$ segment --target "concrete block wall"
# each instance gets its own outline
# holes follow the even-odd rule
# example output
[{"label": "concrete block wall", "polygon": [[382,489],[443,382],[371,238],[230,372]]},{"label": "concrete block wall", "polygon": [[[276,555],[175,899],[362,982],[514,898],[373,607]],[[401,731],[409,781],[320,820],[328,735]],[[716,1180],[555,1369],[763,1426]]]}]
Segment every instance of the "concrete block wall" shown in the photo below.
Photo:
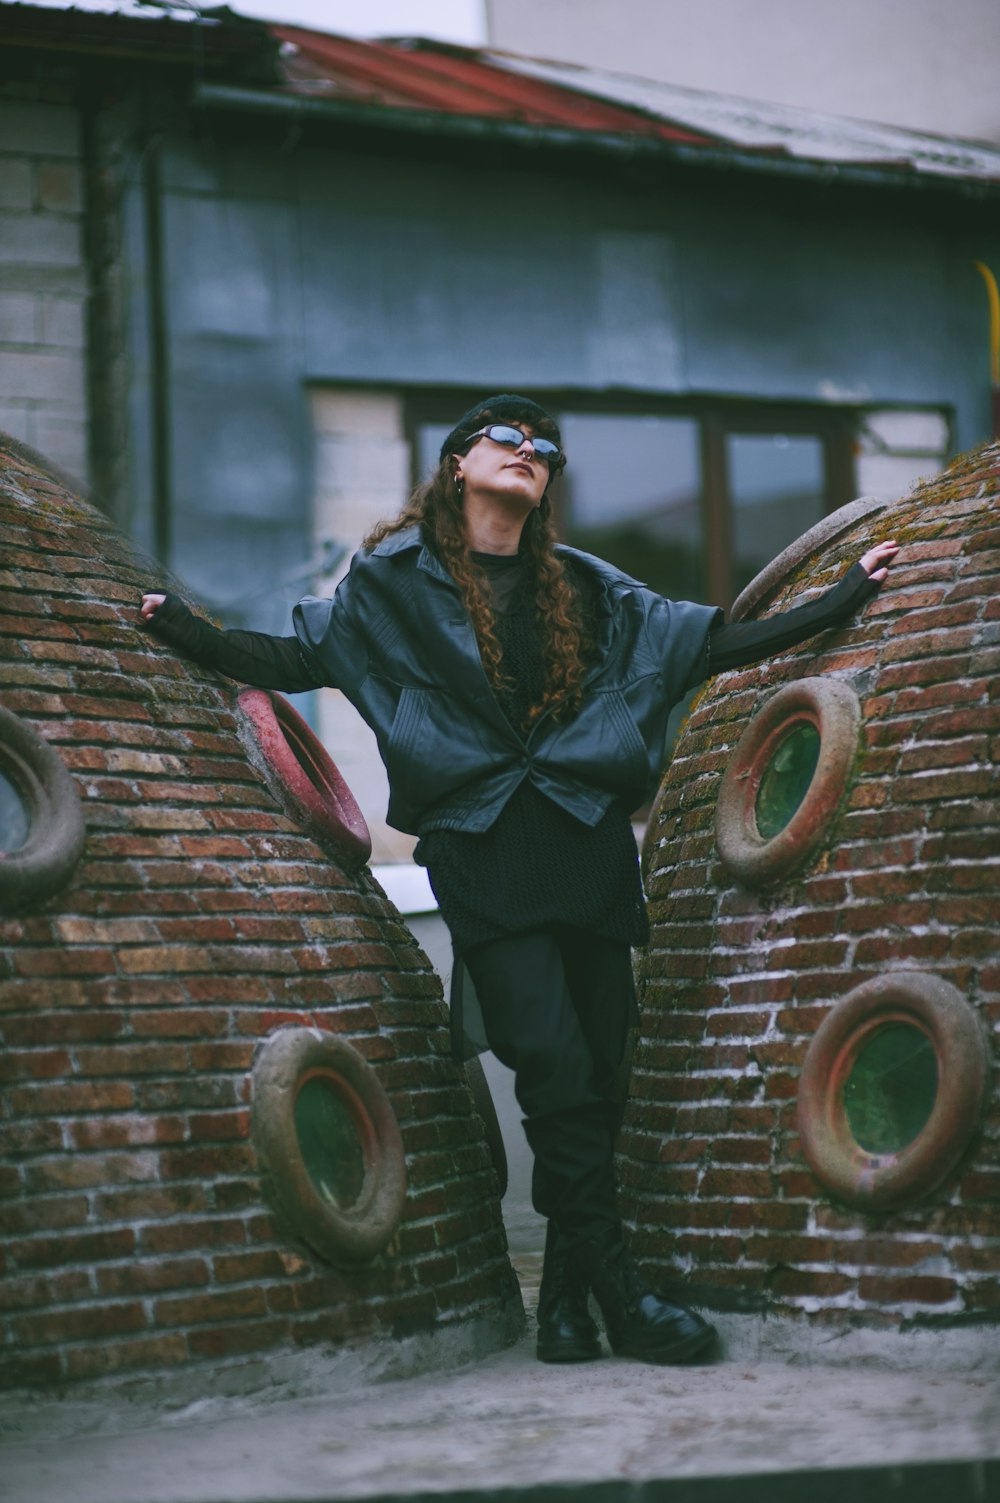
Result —
[{"label": "concrete block wall", "polygon": [[88,288],[83,239],[83,177],[80,117],[72,105],[0,96],[0,429],[32,445],[73,478],[85,484],[88,480],[88,421],[86,383],[86,324]]},{"label": "concrete block wall", "polygon": [[[270,1363],[390,1336],[446,1336],[450,1360],[509,1340],[521,1317],[520,1295],[507,1257],[495,1174],[464,1076],[451,1060],[441,982],[368,871],[346,873],[276,801],[243,748],[234,686],[186,663],[139,627],[136,606],[150,567],[94,507],[77,501],[25,459],[0,447],[0,694],[4,706],[54,746],[79,787],[88,833],[83,855],[66,889],[21,914],[0,915],[0,1385],[40,1385],[99,1379],[159,1381],[174,1373],[212,1393],[248,1362]],[[325,1261],[283,1225],[264,1198],[250,1127],[251,1068],[259,1042],[286,1024],[335,1032],[370,1061],[391,1101],[406,1152],[408,1192],[402,1220],[386,1252],[348,1272]]]},{"label": "concrete block wall", "polygon": [[[860,983],[916,970],[945,979],[970,1003],[993,1061],[1000,1041],[1000,941],[998,937],[1000,578],[1000,447],[992,445],[843,535],[792,572],[767,610],[789,608],[804,589],[832,584],[876,537],[895,537],[903,546],[885,586],[856,619],[767,663],[719,676],[700,694],[679,740],[648,829],[644,853],[653,935],[641,968],[642,1023],[620,1155],[625,1207],[646,1265],[710,1306],[839,1327],[988,1326],[1000,1310],[1000,1095],[994,1073],[980,1127],[955,1170],[925,1198],[895,1211],[867,1212],[834,1200],[805,1161],[797,1125],[799,1077],[810,1042],[835,1003]],[[782,684],[811,675],[835,677],[855,686],[864,718],[859,749],[842,807],[806,868],[769,888],[757,891],[738,882],[719,860],[714,824],[719,781],[750,718]]]}]

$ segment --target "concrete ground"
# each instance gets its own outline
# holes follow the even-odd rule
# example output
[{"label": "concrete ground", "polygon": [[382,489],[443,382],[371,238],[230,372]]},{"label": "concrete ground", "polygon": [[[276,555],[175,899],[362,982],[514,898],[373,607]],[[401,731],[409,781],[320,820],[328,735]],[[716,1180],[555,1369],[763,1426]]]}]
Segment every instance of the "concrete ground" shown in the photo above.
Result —
[{"label": "concrete ground", "polygon": [[[10,1503],[311,1503],[321,1500],[413,1500],[426,1494],[464,1498],[585,1498],[727,1503],[731,1499],[886,1499],[1000,1499],[1000,1371],[995,1363],[972,1372],[935,1372],[932,1348],[906,1370],[727,1357],[705,1367],[661,1368],[613,1358],[564,1368],[535,1361],[531,1321],[517,1346],[461,1367],[395,1381],[343,1380],[326,1397],[268,1399],[267,1394],[193,1401],[179,1407],[44,1400],[0,1410],[0,1499]],[[526,1291],[537,1281],[539,1258],[517,1258]]]}]

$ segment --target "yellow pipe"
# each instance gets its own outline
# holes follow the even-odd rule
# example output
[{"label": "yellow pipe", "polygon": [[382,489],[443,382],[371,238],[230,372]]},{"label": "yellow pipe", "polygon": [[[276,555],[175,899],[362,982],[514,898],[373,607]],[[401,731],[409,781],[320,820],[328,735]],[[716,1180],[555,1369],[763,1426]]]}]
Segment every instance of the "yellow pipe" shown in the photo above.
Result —
[{"label": "yellow pipe", "polygon": [[982,276],[986,284],[990,313],[990,375],[991,383],[994,388],[1000,388],[1000,294],[995,276],[985,263],[977,261],[973,264]]}]

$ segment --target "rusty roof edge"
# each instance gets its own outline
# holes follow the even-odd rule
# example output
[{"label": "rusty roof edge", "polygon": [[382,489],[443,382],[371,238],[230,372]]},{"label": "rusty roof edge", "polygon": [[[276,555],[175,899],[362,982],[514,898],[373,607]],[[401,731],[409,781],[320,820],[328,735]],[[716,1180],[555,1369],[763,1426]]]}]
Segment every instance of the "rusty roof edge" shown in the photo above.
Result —
[{"label": "rusty roof edge", "polygon": [[889,167],[791,156],[783,150],[692,145],[642,133],[595,131],[407,107],[393,107],[221,84],[198,83],[192,91],[192,105],[200,109],[279,115],[317,123],[370,125],[403,133],[473,140],[499,138],[518,144],[609,156],[653,159],[732,173],[743,172],[816,182],[830,186],[874,187],[935,192],[982,201],[1000,197],[1000,178],[969,178],[919,170],[911,165]]}]

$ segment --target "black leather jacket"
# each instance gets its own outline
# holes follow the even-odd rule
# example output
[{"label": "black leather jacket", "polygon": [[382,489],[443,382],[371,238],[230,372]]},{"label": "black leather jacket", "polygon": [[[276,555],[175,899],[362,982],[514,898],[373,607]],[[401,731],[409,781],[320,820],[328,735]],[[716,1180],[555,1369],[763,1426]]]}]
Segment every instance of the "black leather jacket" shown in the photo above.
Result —
[{"label": "black leather jacket", "polygon": [[524,778],[584,823],[595,825],[616,798],[630,808],[640,805],[659,779],[667,718],[686,690],[707,676],[707,638],[720,611],[691,602],[670,602],[602,560],[563,546],[558,550],[594,573],[598,588],[599,660],[586,679],[580,712],[562,724],[548,711],[523,738],[505,718],[486,676],[473,630],[452,579],[414,526],[357,555],[333,599],[305,598],[292,616],[302,658],[316,680],[340,688],[375,731],[390,786],[389,823],[414,835],[441,828],[475,832],[489,828]]}]

